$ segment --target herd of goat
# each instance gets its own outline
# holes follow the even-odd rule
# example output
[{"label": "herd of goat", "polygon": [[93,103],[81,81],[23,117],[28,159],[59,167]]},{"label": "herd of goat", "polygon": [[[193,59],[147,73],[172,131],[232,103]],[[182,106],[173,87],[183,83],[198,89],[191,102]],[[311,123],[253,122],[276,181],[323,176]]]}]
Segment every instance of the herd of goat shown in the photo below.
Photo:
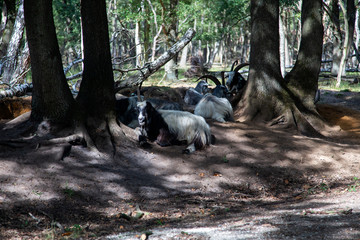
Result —
[{"label": "herd of goat", "polygon": [[[204,119],[212,119],[219,122],[233,121],[233,109],[230,100],[232,95],[239,92],[245,85],[246,81],[239,72],[240,69],[249,64],[241,64],[235,67],[238,61],[234,61],[230,71],[226,72],[221,72],[221,82],[214,76],[209,74],[201,76],[197,81],[199,81],[195,88],[189,88],[186,92],[184,99],[184,103],[188,106],[195,106],[193,114],[188,111],[184,111],[181,104],[161,99],[153,98],[146,99],[142,96],[134,94],[129,97],[117,97],[116,106],[117,117],[120,122],[134,129],[137,133],[140,146],[148,146],[147,140],[154,141],[161,146],[166,146],[186,143],[187,147],[183,151],[183,153],[191,153],[215,142],[215,138],[211,133],[210,128]],[[215,89],[210,89],[206,79],[212,80],[216,85]]]}]

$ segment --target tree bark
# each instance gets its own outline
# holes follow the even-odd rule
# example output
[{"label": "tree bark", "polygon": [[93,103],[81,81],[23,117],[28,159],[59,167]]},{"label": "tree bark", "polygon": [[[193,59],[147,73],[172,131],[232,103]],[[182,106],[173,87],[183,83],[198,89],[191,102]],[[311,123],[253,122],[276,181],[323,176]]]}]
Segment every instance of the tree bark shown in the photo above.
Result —
[{"label": "tree bark", "polygon": [[91,141],[96,147],[96,149],[106,153],[116,153],[116,146],[123,146],[127,142],[124,136],[116,122],[115,107],[114,80],[112,69],[111,54],[110,49],[106,8],[106,4],[105,0],[81,0],[81,14],[83,34],[84,52],[84,67],[82,80],[77,98],[80,108],[85,112],[85,125],[90,138],[86,141]]},{"label": "tree bark", "polygon": [[26,31],[31,59],[33,88],[32,99],[32,106],[31,119],[37,121],[42,121],[45,119],[55,122],[62,123],[69,123],[72,118],[72,112],[74,101],[66,81],[64,73],[54,25],[52,10],[52,1],[46,0],[24,0],[24,7],[25,22],[27,31]]},{"label": "tree bark", "polygon": [[0,56],[4,56],[6,52],[8,45],[10,41],[14,26],[16,15],[16,1],[14,0],[5,0],[6,10],[6,20],[5,27],[2,32],[2,34],[0,40]]},{"label": "tree bark", "polygon": [[102,118],[114,110],[115,99],[114,92],[114,83],[109,42],[107,19],[105,1],[103,0],[81,0],[81,9],[84,49],[84,67],[82,81],[77,99],[81,106],[85,109],[89,116]]}]

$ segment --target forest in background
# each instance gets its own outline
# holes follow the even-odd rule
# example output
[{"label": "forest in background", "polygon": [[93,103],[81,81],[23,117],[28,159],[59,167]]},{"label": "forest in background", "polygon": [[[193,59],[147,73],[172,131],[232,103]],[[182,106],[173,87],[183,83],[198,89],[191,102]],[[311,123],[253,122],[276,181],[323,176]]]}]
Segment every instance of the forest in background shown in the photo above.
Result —
[{"label": "forest in background", "polygon": [[[179,78],[178,69],[186,69],[193,58],[205,71],[215,66],[224,69],[229,68],[232,62],[237,59],[241,62],[248,62],[250,50],[250,1],[240,0],[217,1],[169,0],[130,0],[124,1],[112,0],[107,2],[110,45],[115,81],[120,81],[127,77],[129,72],[134,71],[142,67],[147,63],[153,61],[183,36],[187,29],[192,28],[196,30],[196,35],[190,44],[186,46],[176,58],[166,64],[165,71],[167,80],[175,80]],[[358,71],[359,59],[358,47],[360,39],[358,1],[352,0],[343,1],[333,0],[323,1],[324,14],[323,19],[324,29],[322,67],[322,71],[331,71],[332,75],[338,76],[338,82],[345,75],[345,71]],[[24,31],[23,1],[11,0],[5,0],[0,5],[1,10],[0,41],[0,66],[1,82],[11,86],[31,80],[29,52]],[[68,80],[76,80],[81,78],[82,55],[80,7],[80,0],[53,0],[54,18],[64,69]],[[294,65],[300,45],[301,25],[301,0],[281,0],[280,5],[280,19],[279,24],[281,67],[283,73]]]}]

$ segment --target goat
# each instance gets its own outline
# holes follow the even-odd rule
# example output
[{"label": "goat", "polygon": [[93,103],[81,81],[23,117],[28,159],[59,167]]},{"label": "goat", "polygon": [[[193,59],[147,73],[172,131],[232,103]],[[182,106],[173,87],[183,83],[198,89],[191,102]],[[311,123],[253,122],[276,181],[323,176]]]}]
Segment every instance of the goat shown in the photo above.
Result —
[{"label": "goat", "polygon": [[234,66],[237,61],[235,61],[232,66],[231,69],[231,71],[227,73],[228,79],[225,84],[228,88],[228,89],[231,93],[235,91],[235,92],[239,92],[246,84],[246,80],[244,78],[239,72],[240,69],[250,64],[248,63],[244,63],[240,64],[233,69]]},{"label": "goat", "polygon": [[116,100],[116,104],[115,107],[117,118],[120,122],[130,127],[130,128],[134,128],[138,127],[138,122],[137,118],[138,116],[137,103],[138,101],[136,96],[133,96],[129,97],[123,97],[119,99]]},{"label": "goat", "polygon": [[189,88],[186,92],[184,99],[184,102],[189,105],[195,105],[200,101],[203,96],[202,94],[197,91],[193,88]]},{"label": "goat", "polygon": [[207,82],[203,80],[201,80],[201,82],[200,80],[195,88],[195,90],[201,94],[205,95],[205,94],[209,92],[208,86],[209,86]]},{"label": "goat", "polygon": [[[130,97],[126,97],[120,98],[116,100],[116,107],[117,119],[122,123],[130,127],[131,128],[135,128],[139,126],[138,123],[138,114],[139,114],[137,106],[138,101],[138,97],[136,96],[132,96]],[[181,105],[178,103],[173,102],[161,99],[160,99],[150,98],[152,99],[147,99],[156,109],[177,110],[183,110]],[[144,98],[143,95],[142,97],[141,95],[141,102]]]},{"label": "goat", "polygon": [[233,110],[231,105],[228,99],[224,98],[220,98],[211,94],[206,94],[195,107],[194,114],[197,115],[201,116],[205,118],[210,118],[215,120],[219,122],[232,121],[234,121],[233,114]]},{"label": "goat", "polygon": [[183,153],[191,153],[206,146],[214,142],[215,138],[211,133],[210,128],[203,117],[192,114],[188,112],[169,110],[156,110],[149,101],[144,101],[137,104],[139,112],[138,120],[140,128],[139,135],[139,140],[140,146],[146,146],[147,142],[146,139],[152,141],[156,141],[157,144],[163,147],[184,142],[188,145],[183,151]]},{"label": "goat", "polygon": [[184,99],[184,102],[189,105],[196,105],[203,97],[203,96],[209,92],[208,86],[207,82],[203,80],[199,81],[199,80],[204,78],[212,80],[217,86],[212,93],[219,97],[223,97],[227,94],[223,91],[226,91],[226,89],[219,87],[221,84],[219,80],[215,77],[211,75],[204,75],[199,78],[198,79],[199,82],[195,88],[189,88],[186,92]]},{"label": "goat", "polygon": [[195,88],[189,88],[186,92],[184,99],[184,102],[189,105],[195,105],[200,101],[204,94],[208,93],[209,91],[207,82],[203,80],[202,80],[200,81],[199,81]]},{"label": "goat", "polygon": [[215,76],[211,75],[205,75],[201,76],[198,80],[204,78],[212,80],[216,85],[212,92],[212,95],[216,96],[220,98],[230,98],[230,95],[228,90],[225,85],[224,74],[224,72],[221,72],[222,79],[222,83],[220,83],[220,82]]}]

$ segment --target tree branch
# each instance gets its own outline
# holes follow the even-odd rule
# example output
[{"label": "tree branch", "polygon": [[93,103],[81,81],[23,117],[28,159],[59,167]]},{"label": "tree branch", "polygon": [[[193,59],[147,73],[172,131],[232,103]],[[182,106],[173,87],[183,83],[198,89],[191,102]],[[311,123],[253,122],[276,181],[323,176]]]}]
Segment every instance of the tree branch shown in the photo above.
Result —
[{"label": "tree branch", "polygon": [[124,80],[119,83],[118,88],[121,88],[130,87],[134,85],[139,85],[155,72],[169,61],[190,42],[195,35],[195,30],[191,29],[188,29],[184,36],[177,42],[167,51],[161,55],[158,59],[153,62],[147,64],[138,71],[140,72]]}]

